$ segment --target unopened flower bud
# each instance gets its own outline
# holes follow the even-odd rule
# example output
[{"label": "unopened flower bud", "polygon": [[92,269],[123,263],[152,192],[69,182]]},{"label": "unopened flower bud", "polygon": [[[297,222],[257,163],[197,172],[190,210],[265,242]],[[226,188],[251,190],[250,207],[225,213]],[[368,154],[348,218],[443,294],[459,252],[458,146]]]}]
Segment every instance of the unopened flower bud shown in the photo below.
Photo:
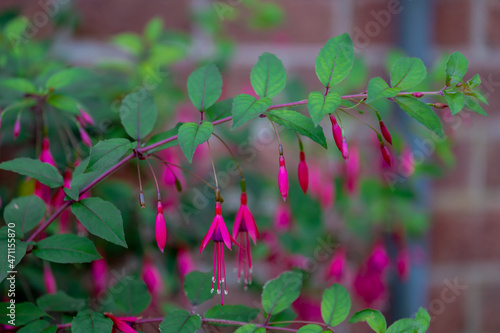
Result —
[{"label": "unopened flower bud", "polygon": [[390,133],[385,125],[383,121],[379,121],[381,132],[383,136],[388,143],[392,145],[392,138]]},{"label": "unopened flower bud", "polygon": [[21,128],[20,116],[18,116],[14,125],[13,132],[13,136],[16,141],[18,137],[19,137]]},{"label": "unopened flower bud", "polygon": [[155,227],[155,235],[158,247],[163,254],[165,246],[166,245],[167,233],[166,224],[163,212],[163,208],[161,202],[162,201],[158,201],[157,208],[157,213]]},{"label": "unopened flower bud", "polygon": [[141,189],[139,197],[140,201],[140,206],[141,208],[145,208],[145,199],[143,191]]},{"label": "unopened flower bud", "polygon": [[285,161],[284,157],[281,153],[279,159],[279,166],[280,164],[279,171],[278,180],[279,188],[281,195],[285,202],[288,195],[289,186],[287,171],[285,165]]},{"label": "unopened flower bud", "polygon": [[79,130],[82,141],[86,146],[91,147],[92,145],[91,139],[90,138],[87,132],[81,127],[79,127]]},{"label": "unopened flower bud", "polygon": [[44,263],[43,274],[43,280],[44,284],[47,294],[55,294],[57,290],[56,283],[54,275],[50,266],[51,265],[46,262]]},{"label": "unopened flower bud", "polygon": [[343,142],[342,137],[343,137],[341,128],[338,124],[336,119],[335,116],[331,115],[330,114],[330,118],[332,125],[332,131],[335,142],[338,148],[341,153],[343,152]]},{"label": "unopened flower bud", "polygon": [[345,161],[347,161],[349,157],[349,152],[347,142],[345,137],[343,137],[342,140],[342,151],[341,149],[342,155]]},{"label": "unopened flower bud", "polygon": [[385,145],[381,145],[381,151],[384,159],[386,163],[390,166],[391,166],[391,157],[390,153],[388,149]]},{"label": "unopened flower bud", "polygon": [[411,95],[416,98],[420,98],[424,96],[424,94],[420,92],[415,92]]},{"label": "unopened flower bud", "polygon": [[438,103],[440,102],[432,104],[430,105],[438,109],[443,109],[448,108],[448,105],[443,103]]},{"label": "unopened flower bud", "polygon": [[300,154],[300,160],[298,168],[298,178],[300,186],[304,193],[305,195],[306,193],[308,188],[309,180],[308,167],[306,162],[305,161],[305,155],[303,151],[301,151]]}]

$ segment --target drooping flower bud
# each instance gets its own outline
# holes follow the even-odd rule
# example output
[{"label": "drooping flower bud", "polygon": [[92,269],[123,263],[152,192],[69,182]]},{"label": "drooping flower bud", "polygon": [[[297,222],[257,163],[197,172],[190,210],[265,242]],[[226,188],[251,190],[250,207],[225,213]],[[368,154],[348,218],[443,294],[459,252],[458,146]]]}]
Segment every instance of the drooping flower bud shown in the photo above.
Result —
[{"label": "drooping flower bud", "polygon": [[184,248],[180,248],[177,255],[177,265],[180,275],[182,278],[190,272],[195,270],[195,267],[192,256],[188,249]]},{"label": "drooping flower bud", "polygon": [[327,272],[327,280],[332,280],[336,283],[340,283],[345,275],[346,255],[344,247],[339,247],[335,252]]},{"label": "drooping flower bud", "polygon": [[135,330],[127,323],[131,323],[137,321],[137,317],[116,317],[109,313],[105,312],[104,316],[112,320],[113,324],[113,332],[116,332],[116,328],[117,329],[124,333],[139,333]]},{"label": "drooping flower bud", "polygon": [[347,142],[345,137],[343,137],[342,140],[342,151],[341,149],[342,155],[345,161],[348,161],[349,157],[349,152]]},{"label": "drooping flower bud", "polygon": [[145,199],[143,191],[141,189],[139,196],[140,206],[141,208],[145,208]]},{"label": "drooping flower bud", "polygon": [[420,98],[424,96],[423,93],[419,92],[415,92],[411,95],[416,98]]},{"label": "drooping flower bud", "polygon": [[388,149],[385,145],[381,145],[381,151],[385,162],[390,166],[391,166],[391,157],[390,153]]},{"label": "drooping flower bud", "polygon": [[90,138],[88,134],[83,127],[79,127],[79,131],[82,141],[86,146],[91,147],[92,145],[91,139]]},{"label": "drooping flower bud", "polygon": [[44,284],[47,294],[55,294],[57,290],[55,278],[50,266],[49,262],[44,262],[43,273],[43,280]]},{"label": "drooping flower bud", "polygon": [[273,226],[276,231],[281,232],[287,231],[291,228],[292,215],[289,208],[286,204],[282,203],[279,203],[276,209],[274,217],[274,221]]},{"label": "drooping flower bud", "polygon": [[441,103],[437,102],[439,103],[434,103],[430,105],[438,109],[443,109],[448,108],[448,105],[443,103]]},{"label": "drooping flower bud", "polygon": [[336,119],[334,115],[330,115],[330,119],[332,124],[332,131],[335,142],[340,152],[343,153],[343,142],[342,137],[343,139],[342,131],[341,127],[338,124]]},{"label": "drooping flower bud", "polygon": [[153,296],[157,296],[161,294],[163,290],[163,282],[162,277],[158,269],[154,264],[150,258],[145,258],[144,263],[142,269],[142,279],[145,283],[149,291]]},{"label": "drooping flower bud", "polygon": [[108,269],[106,259],[102,259],[96,260],[91,263],[91,274],[92,278],[93,290],[95,296],[99,296],[106,291],[108,287],[107,282],[108,284]]},{"label": "drooping flower bud", "polygon": [[91,125],[94,125],[94,121],[91,115],[86,112],[83,108],[79,108],[80,114],[82,119],[84,123]]},{"label": "drooping flower bud", "polygon": [[163,212],[163,208],[161,202],[162,201],[158,201],[157,209],[157,213],[155,227],[155,235],[158,247],[163,254],[165,246],[166,245],[167,233],[166,224]]},{"label": "drooping flower bud", "polygon": [[369,270],[372,270],[376,272],[383,272],[389,265],[389,258],[386,250],[383,244],[381,243],[377,243],[372,250],[372,251],[367,261],[367,266]]},{"label": "drooping flower bud", "polygon": [[380,126],[381,132],[383,136],[388,143],[392,145],[392,138],[390,133],[382,120],[379,122]]},{"label": "drooping flower bud", "polygon": [[288,195],[289,186],[287,171],[285,165],[285,160],[283,154],[280,154],[279,159],[279,166],[280,164],[279,171],[278,180],[279,188],[281,195],[285,202]]},{"label": "drooping flower bud", "polygon": [[309,180],[309,176],[307,163],[305,161],[305,155],[303,151],[301,151],[300,154],[300,160],[298,168],[298,178],[300,186],[304,193],[305,195],[306,193],[308,188]]},{"label": "drooping flower bud", "polygon": [[55,161],[51,153],[49,139],[45,136],[42,140],[42,148],[41,153],[39,158],[41,162],[47,163],[57,168]]},{"label": "drooping flower bud", "polygon": [[19,114],[14,125],[13,132],[13,136],[16,141],[18,137],[19,137],[21,128],[20,115],[21,114]]},{"label": "drooping flower bud", "polygon": [[399,250],[396,259],[396,267],[399,279],[403,281],[407,279],[409,275],[410,271],[410,254],[407,248],[405,246],[403,249]]}]

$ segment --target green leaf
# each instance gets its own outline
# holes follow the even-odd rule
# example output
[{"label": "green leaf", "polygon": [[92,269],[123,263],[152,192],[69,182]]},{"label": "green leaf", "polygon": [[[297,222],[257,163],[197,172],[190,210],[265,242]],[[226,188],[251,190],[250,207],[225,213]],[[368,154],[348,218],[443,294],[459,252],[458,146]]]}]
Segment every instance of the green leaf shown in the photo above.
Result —
[{"label": "green leaf", "polygon": [[382,98],[386,98],[395,97],[401,91],[401,87],[394,88],[390,88],[386,82],[380,77],[376,77],[371,79],[368,85],[367,90],[367,98],[366,103],[370,103],[374,101]]},{"label": "green leaf", "polygon": [[28,176],[35,179],[44,184],[52,188],[55,188],[63,186],[63,179],[61,175],[57,169],[53,166],[47,163],[44,163],[37,159],[23,158],[18,158],[1,163],[0,164],[0,169],[11,171],[23,175]]},{"label": "green leaf", "polygon": [[105,201],[100,198],[93,197],[84,199],[78,202],[73,203],[71,207],[71,211],[80,222],[90,233],[116,244],[127,248],[124,233],[122,216],[120,211],[110,202]]},{"label": "green leaf", "polygon": [[267,97],[271,98],[275,96],[283,90],[286,84],[286,79],[287,77],[285,69],[280,59],[279,59],[273,54],[265,52],[259,58],[257,62],[252,69],[250,76],[251,84],[258,96],[262,98]]},{"label": "green leaf", "polygon": [[39,308],[40,308],[47,312],[53,311],[58,312],[68,312],[79,311],[86,307],[86,300],[82,299],[73,298],[62,291],[58,291],[54,294],[46,294],[38,298],[36,302]]},{"label": "green leaf", "polygon": [[197,146],[207,141],[210,137],[213,131],[213,127],[212,123],[208,122],[203,122],[200,126],[196,123],[189,122],[184,124],[179,128],[178,137],[179,144],[181,148],[189,163],[191,163],[194,154]]},{"label": "green leaf", "polygon": [[438,116],[434,112],[429,105],[413,97],[406,96],[402,96],[397,98],[396,97],[396,101],[401,108],[411,117],[435,133],[441,138],[444,138],[443,130],[442,125]]},{"label": "green leaf", "polygon": [[446,66],[446,85],[449,86],[455,85],[461,82],[468,69],[468,59],[459,52],[455,52],[449,56]]},{"label": "green leaf", "polygon": [[36,93],[36,88],[33,83],[32,83],[26,79],[22,78],[8,78],[0,81],[0,86],[1,86],[25,93]]},{"label": "green leaf", "polygon": [[332,327],[338,325],[346,319],[349,313],[351,306],[351,300],[348,292],[342,285],[338,284],[333,284],[332,286],[324,291],[322,300],[321,305],[321,311],[322,317],[324,321],[327,325]]},{"label": "green leaf", "polygon": [[468,95],[477,99],[481,102],[487,105],[488,105],[488,102],[486,98],[482,92],[478,90],[474,90],[467,93],[467,95]]},{"label": "green leaf", "polygon": [[149,21],[145,27],[144,32],[145,37],[150,41],[154,41],[158,39],[161,35],[163,28],[163,20],[159,17],[155,17]]},{"label": "green leaf", "polygon": [[211,292],[212,284],[212,274],[193,271],[186,275],[184,279],[184,292],[186,296],[190,303],[194,306],[201,304],[206,301],[212,298],[215,294]]},{"label": "green leaf", "polygon": [[58,263],[81,263],[94,261],[102,258],[97,251],[93,243],[89,239],[71,234],[61,234],[48,237],[40,241],[34,246],[33,253],[36,256],[42,259]]},{"label": "green leaf", "polygon": [[48,321],[44,320],[37,320],[21,328],[16,332],[19,333],[39,333],[43,332],[46,328],[50,327],[50,323]]},{"label": "green leaf", "polygon": [[[9,244],[8,239],[8,231],[9,231],[7,227],[2,227],[0,230],[0,282],[4,280],[7,276],[9,271],[13,271],[17,265],[22,259],[26,255],[27,244],[18,239],[15,239],[15,256],[11,255],[10,258],[8,252],[10,242]],[[12,249],[12,244],[10,248]]]},{"label": "green leaf", "polygon": [[120,160],[123,155],[130,149],[130,141],[126,139],[120,138],[115,138],[107,140],[100,141],[90,149],[90,158],[87,166],[84,172],[89,172],[102,170],[106,169],[110,167]]},{"label": "green leaf", "polygon": [[368,324],[375,332],[380,333],[385,333],[387,328],[387,324],[384,316],[379,311],[370,309],[365,309],[354,314],[347,323],[355,323],[363,321],[368,323]]},{"label": "green leaf", "polygon": [[418,333],[422,333],[426,332],[430,324],[431,318],[429,314],[424,308],[420,307],[415,317],[415,321],[419,322],[420,327],[419,328]]},{"label": "green leaf", "polygon": [[138,91],[128,94],[122,101],[119,111],[121,122],[127,133],[131,137],[135,140],[143,139],[145,137],[151,132],[157,119],[157,114],[158,112],[157,107],[153,98],[144,88]]},{"label": "green leaf", "polygon": [[71,326],[71,333],[110,333],[113,327],[113,323],[111,319],[104,317],[102,313],[92,312],[87,310],[87,311],[78,312],[77,316],[72,319]]},{"label": "green leaf", "polygon": [[323,330],[321,326],[314,324],[309,324],[301,327],[297,332],[298,333],[319,333],[323,332]]},{"label": "green leaf", "polygon": [[187,83],[188,94],[194,106],[200,111],[204,111],[215,103],[221,95],[222,91],[222,78],[217,67],[212,63],[194,71],[189,77]]},{"label": "green leaf", "polygon": [[7,224],[11,223],[15,224],[14,230],[16,231],[16,236],[21,237],[40,223],[44,216],[46,208],[44,201],[34,194],[29,196],[19,197],[12,200],[5,208],[3,216],[5,221]]},{"label": "green leaf", "polygon": [[416,86],[424,80],[427,74],[426,68],[421,59],[416,58],[402,57],[395,62],[392,68],[391,73],[391,86],[394,88],[398,87],[402,90],[406,90]]},{"label": "green leaf", "polygon": [[449,107],[451,111],[451,114],[454,115],[460,112],[463,108],[465,104],[465,102],[464,95],[460,92],[450,92],[444,91],[444,96]]},{"label": "green leaf", "polygon": [[480,74],[475,74],[471,79],[467,81],[467,87],[468,85],[469,89],[473,89],[477,87],[481,84],[481,79],[479,75]]},{"label": "green leaf", "polygon": [[[22,326],[42,317],[46,316],[51,317],[49,315],[30,302],[25,302],[21,303],[15,303],[15,325],[11,326]],[[8,321],[13,318],[9,317],[10,311],[9,307],[12,303],[6,302],[4,303],[0,303],[0,323],[8,325]]]},{"label": "green leaf", "polygon": [[48,97],[47,102],[50,106],[51,105],[60,110],[68,112],[74,115],[80,115],[79,106],[79,102],[72,98],[64,95],[58,94],[52,94]]},{"label": "green leaf", "polygon": [[151,296],[148,291],[146,284],[141,280],[129,276],[125,276],[118,281],[110,290],[110,293],[115,301],[117,306],[128,315],[136,316],[145,310],[151,302]]},{"label": "green leaf", "polygon": [[266,329],[262,327],[259,327],[254,324],[247,324],[237,329],[234,333],[266,333]]},{"label": "green leaf", "polygon": [[[280,327],[285,327],[289,325],[288,322],[292,321],[296,319],[297,318],[297,314],[295,312],[292,307],[289,307],[283,311],[271,316],[269,322],[272,323],[276,323],[271,326]],[[268,313],[264,313],[264,317],[267,317]],[[280,323],[282,322],[286,322],[288,323]]]},{"label": "green leaf", "polygon": [[221,305],[219,304],[206,311],[204,316],[205,318],[222,319],[243,322],[249,322],[257,317],[260,311],[259,309],[255,308],[250,308],[246,306],[242,305]]},{"label": "green leaf", "polygon": [[263,98],[258,100],[254,97],[250,95],[245,94],[241,94],[236,96],[233,100],[232,109],[233,122],[232,123],[232,130],[242,125],[248,121],[266,112],[266,111],[271,105],[273,101],[269,98]]},{"label": "green leaf", "polygon": [[486,116],[488,116],[488,115],[480,105],[476,101],[469,97],[465,97],[465,107],[470,110],[479,114]]},{"label": "green leaf", "polygon": [[420,333],[420,323],[414,321],[416,320],[408,318],[404,318],[399,320],[395,322],[387,329],[386,333],[413,333],[417,332]]},{"label": "green leaf", "polygon": [[[151,145],[157,143],[166,139],[177,135],[180,127],[184,123],[178,122],[175,127],[164,132],[159,133],[155,135],[148,141],[148,145]],[[178,145],[178,140],[177,138],[173,140],[149,151],[151,153],[171,147]]]},{"label": "green leaf", "polygon": [[324,115],[334,112],[341,102],[341,98],[339,94],[335,93],[330,93],[326,96],[319,92],[314,91],[309,94],[308,101],[308,108],[312,121],[316,127],[321,121]]},{"label": "green leaf", "polygon": [[322,146],[326,149],[327,147],[326,139],[324,135],[323,130],[321,126],[315,126],[311,119],[295,111],[291,110],[272,110],[267,113],[269,118],[273,121],[284,127],[294,131],[298,134],[300,134],[308,137]]},{"label": "green leaf", "polygon": [[70,189],[64,188],[65,193],[73,200],[78,201],[79,199],[79,195],[80,191],[88,185],[103,173],[103,171],[90,172],[84,173],[85,170],[89,162],[89,158],[86,158],[74,169],[70,186]]},{"label": "green leaf", "polygon": [[161,333],[192,333],[201,328],[201,319],[198,314],[190,315],[188,311],[182,310],[175,310],[166,315],[164,319],[161,323],[159,327]]},{"label": "green leaf", "polygon": [[131,33],[123,33],[113,37],[113,43],[119,47],[125,50],[133,55],[138,56],[142,51],[143,47],[141,39],[137,34]]},{"label": "green leaf", "polygon": [[321,50],[315,62],[316,73],[321,83],[326,87],[331,87],[336,85],[345,79],[352,69],[354,56],[354,52],[353,43],[350,37],[347,33],[343,34],[330,39]]},{"label": "green leaf", "polygon": [[60,71],[54,74],[47,79],[45,86],[47,89],[51,88],[55,89],[59,89],[80,82],[82,78],[88,77],[88,69],[82,68],[69,68]]},{"label": "green leaf", "polygon": [[288,271],[283,273],[275,279],[269,281],[263,286],[262,301],[263,309],[268,313],[275,314],[287,309],[299,296],[302,285],[302,274],[295,272]]},{"label": "green leaf", "polygon": [[232,107],[233,103],[233,98],[230,98],[225,100],[217,102],[205,111],[205,116],[207,120],[212,122],[226,117],[231,116]]}]

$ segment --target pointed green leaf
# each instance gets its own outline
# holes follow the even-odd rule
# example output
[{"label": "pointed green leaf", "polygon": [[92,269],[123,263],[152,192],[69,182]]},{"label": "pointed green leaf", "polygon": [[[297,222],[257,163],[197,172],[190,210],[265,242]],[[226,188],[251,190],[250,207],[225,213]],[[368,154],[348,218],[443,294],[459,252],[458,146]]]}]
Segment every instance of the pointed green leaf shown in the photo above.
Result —
[{"label": "pointed green leaf", "polygon": [[416,58],[402,57],[395,62],[392,68],[391,73],[391,85],[394,89],[398,87],[402,90],[406,90],[414,87],[420,83],[424,80],[427,74],[426,68],[424,64],[420,59]]},{"label": "pointed green leaf", "polygon": [[110,167],[120,160],[120,159],[130,148],[130,141],[126,139],[120,138],[114,138],[108,140],[100,141],[90,149],[90,157],[89,162],[84,172],[89,172],[102,170],[106,169]]},{"label": "pointed green leaf", "polygon": [[44,163],[37,159],[23,158],[19,158],[0,163],[0,169],[11,171],[22,175],[31,177],[48,186],[52,188],[55,188],[63,186],[63,179],[61,175],[57,169],[53,166],[47,163]]},{"label": "pointed green leaf", "polygon": [[151,296],[148,291],[146,284],[141,280],[129,276],[125,276],[118,281],[110,290],[110,294],[116,303],[116,304],[122,311],[128,315],[135,316],[146,310],[151,302]]},{"label": "pointed green leaf", "polygon": [[326,139],[324,135],[323,130],[321,126],[314,126],[313,121],[309,118],[295,111],[291,110],[272,110],[267,113],[269,118],[270,119],[280,125],[284,127],[294,131],[298,134],[303,135],[308,137],[322,146],[326,149],[327,147]]},{"label": "pointed green leaf", "polygon": [[[21,303],[15,303],[15,326],[22,326],[42,317],[46,316],[51,317],[49,315],[40,309],[32,303],[28,302]],[[0,303],[0,324],[9,325],[8,321],[12,318],[9,317],[10,309],[7,307],[11,304],[7,302],[3,303]]]},{"label": "pointed green leaf", "polygon": [[71,333],[110,333],[113,327],[113,323],[111,319],[104,317],[102,313],[92,312],[87,310],[78,312],[77,316],[72,319],[71,326]]},{"label": "pointed green leaf", "polygon": [[398,320],[391,325],[387,330],[386,333],[421,333],[426,332],[421,330],[421,324],[413,319],[409,318],[404,318],[399,320]]},{"label": "pointed green leaf", "polygon": [[451,111],[451,114],[454,115],[460,112],[463,108],[465,104],[465,102],[464,95],[460,92],[450,92],[444,91],[444,96],[449,107]]},{"label": "pointed green leaf", "polygon": [[467,86],[468,84],[469,89],[473,89],[477,87],[481,84],[481,79],[479,75],[480,74],[475,74],[471,79],[467,81]]},{"label": "pointed green leaf", "polygon": [[190,315],[188,311],[182,310],[174,310],[166,315],[164,319],[161,323],[159,327],[161,333],[193,333],[201,328],[201,319],[198,314]]},{"label": "pointed green leaf", "polygon": [[194,306],[198,305],[212,298],[215,294],[211,292],[212,284],[212,275],[209,273],[205,273],[194,271],[186,275],[184,279],[184,291],[186,296],[190,303]]},{"label": "pointed green leaf", "polygon": [[341,98],[339,94],[335,93],[330,93],[326,95],[314,91],[309,94],[308,101],[308,107],[311,118],[316,127],[321,121],[324,115],[334,112],[341,102]]},{"label": "pointed green leaf", "polygon": [[234,129],[242,125],[247,122],[247,121],[257,117],[262,114],[271,106],[272,102],[271,98],[263,98],[258,100],[254,97],[250,95],[245,94],[241,94],[236,96],[233,100],[232,109],[232,114],[233,118],[232,129]]},{"label": "pointed green leaf", "polygon": [[273,54],[265,52],[261,55],[252,69],[250,77],[252,86],[257,94],[262,98],[267,97],[271,98],[275,96],[283,90],[286,84],[286,71],[280,59],[279,59]]},{"label": "pointed green leaf", "polygon": [[333,284],[332,286],[324,291],[321,306],[321,311],[322,317],[324,321],[327,325],[332,327],[338,325],[346,319],[349,313],[351,306],[351,300],[349,295],[346,289],[342,285],[338,284]]},{"label": "pointed green leaf", "polygon": [[58,94],[52,94],[48,97],[47,102],[50,106],[51,105],[57,109],[68,112],[74,115],[80,115],[79,106],[79,102],[76,100],[70,97],[64,95]]},{"label": "pointed green leaf", "polygon": [[36,320],[18,330],[17,333],[41,333],[45,331],[45,329],[49,328],[50,327],[50,323],[48,321],[44,320]]},{"label": "pointed green leaf", "polygon": [[233,98],[230,98],[225,100],[217,102],[205,111],[205,115],[207,120],[212,122],[223,118],[231,116],[232,107],[233,103]]},{"label": "pointed green leaf", "polygon": [[150,20],[146,25],[144,29],[144,34],[146,38],[150,41],[156,41],[161,35],[163,28],[163,22],[162,18],[158,17],[155,17]]},{"label": "pointed green leaf", "polygon": [[382,98],[386,98],[395,97],[401,91],[401,87],[394,88],[390,88],[386,82],[380,77],[376,77],[371,79],[368,85],[367,90],[367,98],[366,103],[370,103],[374,101]]},{"label": "pointed green leaf", "polygon": [[68,295],[62,291],[58,291],[54,294],[45,294],[38,298],[36,302],[39,308],[47,312],[53,311],[58,312],[66,312],[79,311],[86,306],[86,300],[74,298]]},{"label": "pointed green leaf", "polygon": [[137,34],[133,33],[122,33],[117,35],[112,38],[113,44],[117,45],[118,47],[123,49],[133,55],[139,56],[143,49],[141,38]]},{"label": "pointed green leaf", "polygon": [[7,276],[9,271],[14,271],[16,266],[22,259],[26,255],[27,244],[16,238],[15,241],[15,256],[11,254],[10,257],[8,252],[9,246],[8,235],[9,231],[7,227],[2,227],[0,230],[0,282],[4,280]]},{"label": "pointed green leaf", "polygon": [[72,200],[79,201],[79,195],[80,191],[101,175],[104,171],[103,170],[99,171],[91,172],[84,173],[85,170],[89,162],[89,156],[77,166],[73,172],[71,184],[69,189],[64,187],[64,191]]},{"label": "pointed green leaf", "polygon": [[302,280],[302,274],[295,272],[288,271],[283,273],[275,279],[269,281],[263,286],[262,301],[262,305],[266,313],[276,314],[288,308],[299,296],[303,281]]},{"label": "pointed green leaf", "polygon": [[40,241],[34,246],[33,253],[36,256],[42,259],[58,263],[81,263],[94,261],[102,258],[97,251],[93,243],[89,239],[71,234],[61,234],[48,237]]},{"label": "pointed green leaf", "polygon": [[488,116],[488,115],[480,105],[476,101],[469,97],[465,97],[465,107],[470,110],[479,114],[486,116]]},{"label": "pointed green leaf", "polygon": [[298,333],[319,333],[323,332],[323,330],[321,326],[314,324],[309,324],[301,327],[297,332]]},{"label": "pointed green leaf", "polygon": [[[148,142],[148,146],[159,142],[172,137],[176,136],[178,133],[179,128],[181,127],[183,123],[179,122],[178,122],[175,127],[168,130],[164,132],[159,133],[153,136]],[[165,149],[171,147],[178,145],[178,140],[176,137],[175,139],[168,142],[162,145],[148,151],[151,153]]]},{"label": "pointed green leaf", "polygon": [[377,333],[386,333],[387,325],[385,317],[379,311],[370,309],[366,309],[356,313],[350,318],[349,323],[353,323],[362,322],[362,321],[367,322],[370,327]]},{"label": "pointed green leaf", "polygon": [[5,221],[7,224],[11,223],[15,224],[14,230],[16,231],[16,236],[21,237],[40,223],[44,216],[46,208],[44,201],[34,194],[29,196],[19,197],[12,200],[5,208],[3,216]]},{"label": "pointed green leaf", "polygon": [[396,97],[396,101],[403,111],[404,111],[411,117],[438,135],[439,137],[444,138],[443,128],[439,118],[434,112],[429,105],[413,97],[406,96],[402,96],[397,98]]},{"label": "pointed green leaf", "polygon": [[194,71],[189,77],[187,83],[188,94],[194,106],[200,111],[204,111],[214,104],[219,98],[222,92],[222,78],[217,67],[212,63]]},{"label": "pointed green leaf", "polygon": [[422,333],[426,332],[430,324],[431,318],[429,314],[424,308],[420,307],[416,315],[415,316],[415,321],[417,321],[420,325],[419,329],[417,333]]},{"label": "pointed green leaf", "polygon": [[331,87],[337,85],[345,79],[352,69],[354,56],[354,50],[353,43],[350,37],[347,33],[343,34],[330,39],[321,50],[316,58],[315,65],[316,73],[321,83],[326,87]]},{"label": "pointed green leaf", "polygon": [[78,202],[73,203],[71,207],[71,211],[80,222],[90,233],[116,244],[127,248],[124,233],[122,216],[120,211],[111,203],[96,197],[84,199]]},{"label": "pointed green leaf", "polygon": [[446,85],[449,86],[455,85],[461,82],[468,69],[468,62],[467,58],[457,51],[449,56],[446,66]]},{"label": "pointed green leaf", "polygon": [[489,104],[486,98],[481,91],[477,90],[475,90],[467,93],[468,95],[477,99],[481,102],[487,105]]},{"label": "pointed green leaf", "polygon": [[247,324],[237,329],[234,333],[266,333],[266,329],[262,327],[259,327],[254,324]]},{"label": "pointed green leaf", "polygon": [[89,70],[84,68],[67,68],[69,69],[64,69],[54,74],[48,78],[45,85],[47,89],[51,88],[55,89],[59,89],[68,86],[72,85],[79,82],[84,78],[88,78]]},{"label": "pointed green leaf", "polygon": [[192,161],[192,159],[197,146],[207,141],[210,137],[213,131],[213,127],[212,123],[208,122],[204,122],[200,125],[190,122],[182,125],[179,129],[178,134],[178,138],[179,144],[184,154],[189,162],[190,164]]},{"label": "pointed green leaf", "polygon": [[206,311],[204,317],[206,318],[221,319],[235,321],[244,322],[248,322],[256,318],[260,311],[259,309],[255,308],[250,308],[246,306],[242,305],[222,305],[218,304]]},{"label": "pointed green leaf", "polygon": [[119,112],[121,122],[127,133],[131,137],[135,140],[143,139],[145,137],[151,132],[156,122],[158,110],[153,98],[147,90],[142,89],[140,90],[129,94],[122,100]]},{"label": "pointed green leaf", "polygon": [[31,82],[26,79],[22,78],[8,78],[0,81],[0,86],[1,86],[25,93],[36,93],[36,87]]}]

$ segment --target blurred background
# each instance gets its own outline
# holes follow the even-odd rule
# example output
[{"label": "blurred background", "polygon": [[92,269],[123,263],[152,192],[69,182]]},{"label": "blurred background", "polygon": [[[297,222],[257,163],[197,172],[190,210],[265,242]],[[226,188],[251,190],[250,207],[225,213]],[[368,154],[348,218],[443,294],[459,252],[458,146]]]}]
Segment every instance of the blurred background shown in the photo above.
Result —
[{"label": "blurred background", "polygon": [[[500,307],[500,179],[500,116],[496,113],[500,103],[500,2],[492,0],[421,0],[417,1],[349,0],[288,0],[270,1],[222,0],[148,1],[108,0],[55,1],[1,0],[0,13],[4,19],[19,14],[26,16],[33,24],[32,37],[37,40],[50,39],[54,42],[45,50],[52,56],[72,65],[89,66],[99,63],[129,61],[131,57],[154,57],[155,53],[147,54],[134,50],[133,43],[115,37],[127,32],[142,34],[145,25],[155,17],[161,18],[165,29],[171,38],[165,49],[156,50],[160,58],[166,54],[171,58],[159,66],[166,66],[167,85],[176,84],[184,90],[186,78],[200,60],[212,59],[220,66],[224,79],[223,96],[229,97],[249,90],[249,71],[263,51],[272,52],[282,60],[289,76],[289,87],[285,101],[293,101],[307,98],[307,92],[320,87],[314,71],[314,60],[319,50],[329,38],[347,32],[351,37],[365,73],[357,74],[361,83],[351,82],[348,88],[360,92],[366,89],[367,78],[378,76],[387,78],[390,59],[400,54],[422,58],[429,69],[442,68],[442,58],[455,51],[460,51],[468,58],[470,65],[466,79],[479,72],[489,105],[484,107],[489,117],[464,112],[453,118],[442,118],[454,158],[445,152],[441,154],[441,169],[428,172],[439,177],[422,176],[413,186],[419,211],[427,218],[429,229],[408,242],[414,267],[408,280],[404,282],[393,281],[390,311],[395,317],[408,316],[421,305],[428,309],[432,317],[431,332],[471,332],[491,333],[500,331],[500,317],[497,312]],[[409,119],[392,116],[394,127],[401,126],[399,137],[405,137],[410,145],[421,152],[431,161],[442,149],[434,143],[405,132]],[[274,163],[276,148],[272,141],[272,147],[259,152],[261,158],[249,163],[256,170],[266,164],[266,157]],[[168,96],[155,92],[180,109],[183,104],[177,89],[169,87]],[[364,134],[353,134],[356,125],[351,125],[346,132],[357,140],[362,148],[370,151],[370,141]],[[368,175],[378,168],[373,161],[361,167]],[[197,120],[196,113],[191,110],[185,112],[181,120]],[[88,111],[98,120],[108,117],[96,108]],[[413,213],[406,211],[397,218],[411,220]],[[2,152],[2,161],[13,157],[13,151]],[[331,136],[327,122],[324,130],[330,144]],[[136,75],[143,78],[149,67],[145,67]],[[438,74],[434,81],[443,82],[443,76]],[[97,128],[93,134],[107,132]],[[297,149],[290,144],[289,153]],[[267,212],[273,215],[273,209],[268,207]]]}]

